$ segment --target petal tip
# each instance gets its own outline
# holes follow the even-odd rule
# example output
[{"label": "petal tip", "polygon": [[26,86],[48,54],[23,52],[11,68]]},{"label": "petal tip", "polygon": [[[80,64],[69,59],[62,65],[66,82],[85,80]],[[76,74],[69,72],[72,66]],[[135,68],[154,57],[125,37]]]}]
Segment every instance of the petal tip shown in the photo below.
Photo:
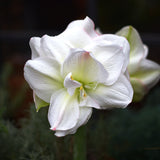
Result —
[{"label": "petal tip", "polygon": [[55,131],[56,131],[56,127],[51,128],[53,127],[51,127],[50,130]]}]

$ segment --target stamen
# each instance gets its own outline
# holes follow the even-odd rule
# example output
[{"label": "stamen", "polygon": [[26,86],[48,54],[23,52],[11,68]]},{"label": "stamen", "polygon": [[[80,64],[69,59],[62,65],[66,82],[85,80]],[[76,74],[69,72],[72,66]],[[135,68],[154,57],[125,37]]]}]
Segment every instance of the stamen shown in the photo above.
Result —
[{"label": "stamen", "polygon": [[81,86],[80,89],[81,90],[84,88]]},{"label": "stamen", "polygon": [[86,94],[84,92],[83,96],[86,97]]},{"label": "stamen", "polygon": [[74,80],[72,76],[73,75],[70,76],[71,80]]},{"label": "stamen", "polygon": [[83,86],[81,86],[80,89],[80,97],[82,98],[84,94]]}]

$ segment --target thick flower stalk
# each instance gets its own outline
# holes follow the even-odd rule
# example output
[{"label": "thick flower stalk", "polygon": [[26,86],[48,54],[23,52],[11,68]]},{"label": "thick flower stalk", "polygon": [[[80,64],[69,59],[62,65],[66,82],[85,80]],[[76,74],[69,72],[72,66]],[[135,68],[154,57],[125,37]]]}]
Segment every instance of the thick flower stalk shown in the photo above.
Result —
[{"label": "thick flower stalk", "polygon": [[137,31],[132,26],[128,26],[123,28],[116,34],[118,35],[126,37],[130,45],[130,58],[128,67],[128,71],[130,76],[130,79],[132,86],[134,90],[134,96],[133,100],[136,101],[140,101],[149,90],[159,81],[160,77],[160,65],[152,61],[147,59],[148,51],[148,47],[145,45],[143,43]]},{"label": "thick flower stalk", "polygon": [[32,54],[32,59],[27,61],[24,68],[24,77],[34,92],[34,100],[36,105],[37,111],[42,107],[49,105],[48,118],[52,130],[56,132],[55,136],[63,136],[75,133],[78,128],[86,123],[92,114],[92,108],[100,109],[115,108],[124,108],[132,101],[133,91],[132,87],[125,73],[129,60],[129,45],[126,39],[120,36],[108,34],[98,35],[94,29],[94,25],[91,19],[87,17],[83,20],[79,20],[71,22],[63,33],[57,36],[51,37],[46,35],[41,38],[35,37],[31,38],[30,43]]}]

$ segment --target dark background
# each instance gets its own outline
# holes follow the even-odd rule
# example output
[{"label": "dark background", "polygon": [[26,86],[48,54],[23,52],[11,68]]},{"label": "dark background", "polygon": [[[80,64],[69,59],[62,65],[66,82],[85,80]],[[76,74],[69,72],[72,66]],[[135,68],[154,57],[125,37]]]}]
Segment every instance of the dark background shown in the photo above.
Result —
[{"label": "dark background", "polygon": [[160,51],[159,47],[160,41],[160,0],[122,0],[124,1],[116,0],[109,1],[107,0],[33,0],[0,0],[0,45],[1,59],[1,63],[7,60],[16,56],[20,56],[25,60],[30,57],[30,52],[28,44],[30,37],[35,36],[41,36],[44,34],[54,35],[58,34],[63,31],[70,22],[77,19],[82,19],[88,16],[93,20],[98,28],[104,33],[114,33],[123,27],[127,25],[132,25],[140,32],[142,37],[144,41],[150,48],[150,52],[149,56],[155,60],[160,60],[160,54],[158,54]]}]

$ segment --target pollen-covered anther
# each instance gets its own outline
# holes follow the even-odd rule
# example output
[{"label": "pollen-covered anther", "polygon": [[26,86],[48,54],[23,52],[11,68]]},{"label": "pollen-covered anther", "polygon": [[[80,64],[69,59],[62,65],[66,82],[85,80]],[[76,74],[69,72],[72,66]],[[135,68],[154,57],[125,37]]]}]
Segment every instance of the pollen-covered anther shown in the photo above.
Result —
[{"label": "pollen-covered anther", "polygon": [[80,97],[82,98],[84,95],[84,90],[82,85],[80,88]]},{"label": "pollen-covered anther", "polygon": [[81,90],[84,88],[81,86],[80,89]]},{"label": "pollen-covered anther", "polygon": [[84,92],[83,96],[86,97],[87,96]]},{"label": "pollen-covered anther", "polygon": [[72,76],[69,77],[71,78],[69,79],[74,80]]}]

